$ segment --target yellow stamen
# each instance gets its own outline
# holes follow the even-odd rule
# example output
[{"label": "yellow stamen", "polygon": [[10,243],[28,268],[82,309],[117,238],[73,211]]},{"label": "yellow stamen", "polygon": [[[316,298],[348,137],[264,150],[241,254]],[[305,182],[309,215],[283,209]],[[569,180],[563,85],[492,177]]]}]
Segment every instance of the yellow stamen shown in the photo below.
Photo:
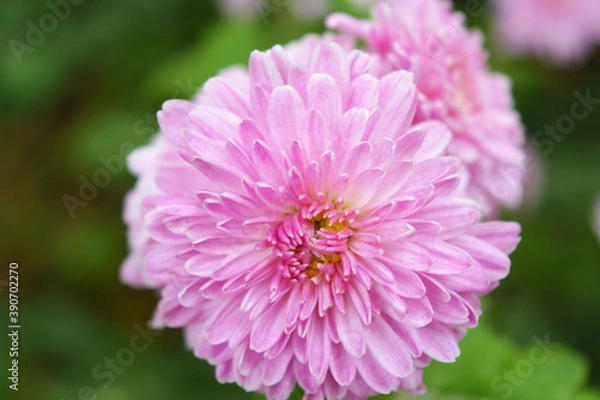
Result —
[{"label": "yellow stamen", "polygon": [[[319,265],[325,265],[337,263],[341,261],[340,253],[335,253],[333,254],[326,254],[319,257],[313,257],[311,264],[305,271],[308,277],[312,278],[316,276],[320,273]],[[336,232],[339,232],[348,227],[347,222],[338,221],[332,222],[330,218],[326,218],[322,213],[312,219],[315,229],[315,233],[321,229],[325,229]]]},{"label": "yellow stamen", "polygon": [[314,259],[312,260],[311,265],[310,267],[306,269],[306,273],[309,278],[312,278],[318,275],[320,272],[319,267],[318,269],[319,259]]}]

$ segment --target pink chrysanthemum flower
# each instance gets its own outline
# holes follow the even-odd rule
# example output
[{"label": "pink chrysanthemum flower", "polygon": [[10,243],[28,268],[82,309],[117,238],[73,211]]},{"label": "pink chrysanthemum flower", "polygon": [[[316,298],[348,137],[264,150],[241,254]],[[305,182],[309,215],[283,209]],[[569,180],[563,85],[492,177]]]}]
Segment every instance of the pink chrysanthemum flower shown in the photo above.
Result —
[{"label": "pink chrysanthemum flower", "polygon": [[133,232],[132,253],[122,277],[131,284],[161,288],[161,300],[154,318],[155,326],[183,327],[196,356],[214,364],[220,382],[236,382],[247,390],[263,392],[271,399],[287,399],[297,384],[306,392],[306,399],[354,399],[400,390],[423,392],[422,370],[433,359],[451,363],[459,354],[458,342],[468,328],[476,326],[480,312],[478,297],[491,291],[509,271],[509,254],[517,246],[520,228],[516,223],[481,222],[477,202],[455,194],[464,168],[459,159],[443,155],[451,133],[438,121],[412,125],[418,96],[411,72],[395,71],[379,79],[370,74],[371,56],[356,50],[349,53],[333,42],[306,47],[306,59],[297,61],[278,46],[267,52],[253,52],[247,76],[238,69],[208,81],[195,102],[168,101],[159,115],[161,138],[134,156],[131,164],[142,179],[128,199],[128,222]]},{"label": "pink chrysanthemum flower", "polygon": [[600,41],[600,1],[596,0],[495,0],[497,29],[501,38],[505,43],[508,49],[517,54],[525,54],[534,53],[557,64],[565,64],[582,62],[587,58],[593,49]]},{"label": "pink chrysanthemum flower", "polygon": [[515,207],[521,202],[525,155],[524,148],[524,129],[514,108],[509,81],[505,76],[489,72],[480,32],[466,30],[463,14],[453,12],[450,1],[438,0],[391,0],[382,2],[374,8],[373,17],[371,21],[359,21],[350,16],[338,13],[329,16],[327,26],[366,40],[368,49],[377,59],[376,74],[380,76],[394,70],[408,70],[414,73],[419,95],[416,121],[439,120],[444,122],[452,129],[453,139],[447,154],[459,157],[466,165],[469,177],[468,194],[481,203],[485,214],[489,214],[500,205]]}]

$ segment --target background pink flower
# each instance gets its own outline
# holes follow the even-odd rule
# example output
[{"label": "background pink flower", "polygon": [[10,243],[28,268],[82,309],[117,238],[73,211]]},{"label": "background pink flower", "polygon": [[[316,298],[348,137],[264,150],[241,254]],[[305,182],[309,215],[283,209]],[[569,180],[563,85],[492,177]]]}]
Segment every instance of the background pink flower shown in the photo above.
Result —
[{"label": "background pink flower", "polygon": [[414,73],[419,93],[419,100],[416,121],[439,120],[445,122],[453,132],[453,139],[448,149],[448,154],[458,156],[465,164],[469,175],[468,194],[481,203],[485,213],[489,214],[500,205],[515,207],[521,202],[524,171],[524,131],[514,107],[508,79],[503,75],[491,73],[487,65],[487,56],[482,46],[483,38],[479,32],[466,30],[463,13],[453,13],[451,2],[442,0],[388,0],[374,7],[372,20],[360,21],[344,14],[333,14],[328,19],[327,26],[367,41],[367,50],[377,57],[375,72],[378,76],[397,70],[408,70]]},{"label": "background pink flower", "polygon": [[510,51],[519,54],[534,53],[555,63],[562,64],[580,62],[586,59],[594,48],[600,41],[600,2],[596,0],[495,0],[497,29],[500,36]]},{"label": "background pink flower", "polygon": [[[413,125],[418,96],[411,72],[395,71],[379,79],[371,75],[371,57],[359,51],[346,52],[336,43],[313,44],[309,38],[305,61],[295,62],[282,47],[252,54],[248,76],[239,71],[209,80],[195,102],[169,101],[158,115],[161,128],[164,140],[170,150],[138,170],[154,179],[159,195],[141,183],[128,199],[142,198],[140,211],[142,224],[144,243],[133,247],[142,268],[161,291],[161,300],[154,318],[154,326],[185,327],[187,342],[197,356],[215,365],[220,382],[236,382],[247,390],[265,392],[270,399],[287,399],[297,383],[307,392],[306,398],[359,398],[403,389],[415,394],[423,392],[422,370],[433,359],[451,363],[459,354],[458,342],[468,328],[476,327],[480,311],[479,296],[488,293],[507,275],[510,263],[507,256],[519,242],[519,224],[496,222],[480,223],[479,207],[473,200],[455,195],[464,171],[459,159],[443,155],[451,134],[443,124],[431,121]],[[171,159],[176,148],[181,160]]]}]

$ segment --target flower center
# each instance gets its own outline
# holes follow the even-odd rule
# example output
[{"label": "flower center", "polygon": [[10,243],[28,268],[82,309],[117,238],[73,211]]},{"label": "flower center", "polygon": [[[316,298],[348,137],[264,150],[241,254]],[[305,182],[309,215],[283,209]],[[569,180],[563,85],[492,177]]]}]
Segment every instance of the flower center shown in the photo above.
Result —
[{"label": "flower center", "polygon": [[274,254],[281,259],[280,267],[283,277],[300,282],[315,278],[322,274],[327,281],[336,271],[342,261],[342,254],[348,250],[348,241],[354,231],[348,226],[356,220],[357,211],[350,209],[343,209],[341,201],[334,203],[330,202],[323,204],[315,202],[293,214],[286,215],[282,223],[271,228],[267,236],[267,241],[273,248]]}]

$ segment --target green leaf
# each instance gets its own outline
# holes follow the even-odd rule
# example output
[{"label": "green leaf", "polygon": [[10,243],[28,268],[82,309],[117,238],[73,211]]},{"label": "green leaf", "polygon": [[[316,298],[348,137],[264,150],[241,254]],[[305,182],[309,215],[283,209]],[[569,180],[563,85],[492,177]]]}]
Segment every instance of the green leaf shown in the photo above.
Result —
[{"label": "green leaf", "polygon": [[[462,354],[456,363],[447,365],[434,362],[425,372],[425,382],[433,394],[432,399],[446,399],[448,394],[490,399],[529,400],[533,399],[556,400],[570,400],[586,384],[588,365],[583,357],[559,344],[554,344],[550,337],[533,338],[529,346],[525,350],[520,350],[507,340],[492,333],[485,326],[481,326],[469,333],[461,345]],[[438,397],[437,392],[444,393],[446,397]]]},{"label": "green leaf", "polygon": [[484,327],[480,327],[470,332],[461,344],[462,353],[455,364],[443,364],[435,362],[425,370],[425,381],[427,386],[445,391],[477,394],[484,395],[490,391],[490,381],[495,376],[505,367],[510,365],[511,361],[518,357],[518,352],[508,340],[494,335]]},{"label": "green leaf", "polygon": [[563,348],[549,354],[547,360],[537,365],[532,354],[528,352],[524,353],[522,358],[514,365],[518,381],[523,381],[521,386],[515,385],[512,399],[517,400],[530,400],[536,398],[548,400],[571,400],[578,390],[585,383],[587,376],[587,365],[585,359],[572,351]]},{"label": "green leaf", "polygon": [[600,392],[594,391],[587,391],[579,394],[572,398],[572,400],[600,400]]}]

